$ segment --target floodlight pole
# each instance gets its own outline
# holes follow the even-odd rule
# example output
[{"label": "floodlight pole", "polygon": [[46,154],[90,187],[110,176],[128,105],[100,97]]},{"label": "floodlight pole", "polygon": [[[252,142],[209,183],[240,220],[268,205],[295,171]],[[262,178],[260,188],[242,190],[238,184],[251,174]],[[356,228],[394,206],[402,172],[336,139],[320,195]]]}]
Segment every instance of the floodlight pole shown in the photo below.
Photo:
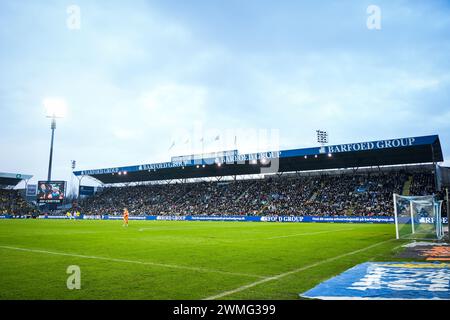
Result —
[{"label": "floodlight pole", "polygon": [[79,179],[77,176],[78,182],[79,180],[78,189],[77,196],[77,200],[79,200],[80,196],[80,191],[81,183],[82,179],[86,176],[82,175]]},{"label": "floodlight pole", "polygon": [[51,128],[52,131],[51,138],[50,154],[49,159],[48,176],[47,181],[51,181],[52,162],[53,154],[54,135],[54,132],[56,128],[56,119],[54,116],[52,117]]}]

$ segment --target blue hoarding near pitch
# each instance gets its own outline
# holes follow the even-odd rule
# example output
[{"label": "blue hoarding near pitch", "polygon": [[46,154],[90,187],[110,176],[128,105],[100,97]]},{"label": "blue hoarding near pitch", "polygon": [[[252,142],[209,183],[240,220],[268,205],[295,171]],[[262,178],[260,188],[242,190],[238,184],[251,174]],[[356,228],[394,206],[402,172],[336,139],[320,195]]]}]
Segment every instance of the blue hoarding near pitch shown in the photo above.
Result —
[{"label": "blue hoarding near pitch", "polygon": [[[142,215],[138,216],[130,216],[129,220],[149,220],[172,221],[230,221],[253,222],[289,222],[293,223],[297,222],[322,223],[393,223],[395,222],[393,217],[381,216],[373,216],[369,217],[365,216],[195,216],[161,215],[157,216],[153,215]],[[119,220],[123,218],[120,214],[116,216],[105,214],[103,215],[85,215],[83,219],[98,220]],[[66,218],[66,216],[39,216],[42,218],[55,219]],[[441,219],[445,225],[448,222],[446,217]]]},{"label": "blue hoarding near pitch", "polygon": [[[313,216],[195,216],[161,215],[157,216],[153,215],[142,215],[138,216],[130,216],[129,220],[155,220],[178,221],[231,221],[254,222],[303,222],[332,223],[393,223],[395,222],[393,217],[381,216]],[[121,215],[116,216],[106,214],[102,215],[85,215],[83,219],[100,220],[117,220],[122,219]],[[55,219],[66,218],[66,216],[41,216],[42,218]],[[442,219],[444,224],[448,223],[446,217]]]},{"label": "blue hoarding near pitch", "polygon": [[446,263],[402,262],[382,262],[374,263],[368,262],[356,266],[335,277],[320,284],[314,288],[300,295],[301,297],[327,300],[352,299],[450,299],[450,264]]},{"label": "blue hoarding near pitch", "polygon": [[347,217],[341,216],[329,217],[307,216],[182,216],[166,215],[164,216],[147,216],[147,220],[165,220],[202,221],[232,221],[255,222],[324,222],[347,223],[394,223],[394,217]]}]

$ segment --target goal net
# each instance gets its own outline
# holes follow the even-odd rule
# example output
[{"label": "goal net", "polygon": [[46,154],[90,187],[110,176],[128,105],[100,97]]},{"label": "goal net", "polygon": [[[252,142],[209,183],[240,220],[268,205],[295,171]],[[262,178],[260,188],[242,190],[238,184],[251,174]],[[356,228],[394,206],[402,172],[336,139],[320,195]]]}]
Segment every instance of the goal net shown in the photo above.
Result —
[{"label": "goal net", "polygon": [[437,239],[442,239],[443,235],[443,231],[441,213],[442,201],[437,201],[434,195],[426,196],[405,196],[394,194],[394,209],[396,232],[396,239],[426,239],[430,240]]}]

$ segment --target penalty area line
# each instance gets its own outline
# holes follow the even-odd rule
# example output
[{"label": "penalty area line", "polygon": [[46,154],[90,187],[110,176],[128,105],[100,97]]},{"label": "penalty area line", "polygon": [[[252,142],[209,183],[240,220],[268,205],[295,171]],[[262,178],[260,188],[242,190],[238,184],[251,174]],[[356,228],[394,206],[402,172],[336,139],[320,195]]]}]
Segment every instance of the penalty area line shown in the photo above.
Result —
[{"label": "penalty area line", "polygon": [[268,238],[264,238],[264,240],[270,240],[275,239],[292,237],[299,236],[312,235],[328,233],[332,233],[344,231],[348,231],[355,230],[355,228],[349,228],[345,229],[341,229],[335,230],[323,231],[304,233],[300,233],[287,235],[270,237]]},{"label": "penalty area line", "polygon": [[209,273],[216,273],[220,274],[238,276],[242,276],[256,278],[260,278],[264,279],[266,277],[260,275],[241,273],[231,272],[218,270],[202,268],[185,266],[152,262],[147,262],[143,261],[114,258],[95,256],[75,254],[70,253],[58,252],[36,249],[32,249],[16,247],[8,246],[0,246],[0,249],[3,249],[19,251],[53,255],[66,256],[71,257],[89,259],[109,261],[113,262],[146,265],[166,268],[186,270],[198,272]]},{"label": "penalty area line", "polygon": [[256,286],[268,282],[278,280],[285,277],[308,269],[336,260],[365,251],[380,245],[397,240],[395,239],[392,239],[384,241],[369,246],[367,247],[350,252],[320,261],[306,266],[283,273],[276,275],[268,277],[262,279],[237,288],[232,290],[227,291],[211,296],[201,299],[204,300],[213,300],[220,299],[226,296],[237,293]]}]

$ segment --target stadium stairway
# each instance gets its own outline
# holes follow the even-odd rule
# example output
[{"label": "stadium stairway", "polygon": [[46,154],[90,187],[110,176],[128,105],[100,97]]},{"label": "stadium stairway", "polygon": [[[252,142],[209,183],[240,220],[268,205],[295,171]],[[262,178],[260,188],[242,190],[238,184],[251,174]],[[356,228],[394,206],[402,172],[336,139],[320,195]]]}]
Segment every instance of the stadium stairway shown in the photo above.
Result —
[{"label": "stadium stairway", "polygon": [[179,196],[174,203],[174,204],[178,204],[185,200],[188,197],[192,190],[190,190],[185,193]]},{"label": "stadium stairway", "polygon": [[407,178],[409,179],[405,181],[402,192],[402,195],[407,196],[411,195],[410,194],[410,190],[413,178],[413,176],[411,175]]},{"label": "stadium stairway", "polygon": [[[307,200],[310,202],[311,202],[315,201],[319,193],[319,191],[315,191],[312,196]],[[323,189],[325,185],[325,184],[322,180],[321,185],[321,189]]]},{"label": "stadium stairway", "polygon": [[252,187],[254,185],[249,185],[239,196],[236,200],[237,201],[238,201],[244,196],[245,196]]},{"label": "stadium stairway", "polygon": [[317,190],[316,192],[314,192],[312,196],[308,199],[308,202],[312,202],[315,201],[316,198],[318,194]]}]

